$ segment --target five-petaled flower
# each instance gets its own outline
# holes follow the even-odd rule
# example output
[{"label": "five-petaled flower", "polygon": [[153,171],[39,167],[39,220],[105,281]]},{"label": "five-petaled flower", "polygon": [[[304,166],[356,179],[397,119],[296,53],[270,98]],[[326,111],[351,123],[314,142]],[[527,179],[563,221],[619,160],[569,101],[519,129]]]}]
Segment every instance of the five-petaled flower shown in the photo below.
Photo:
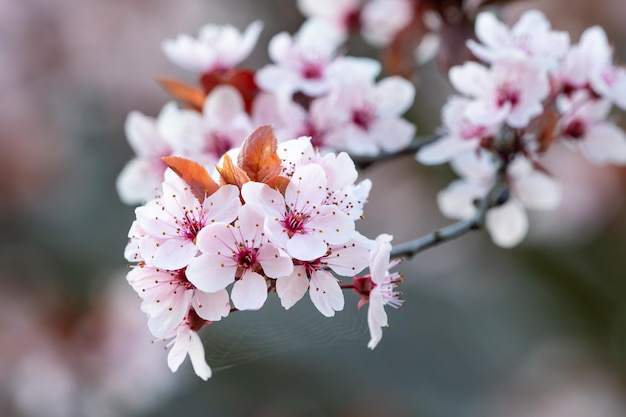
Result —
[{"label": "five-petaled flower", "polygon": [[267,285],[264,277],[276,278],[288,275],[293,271],[292,259],[268,241],[264,232],[264,215],[260,207],[249,203],[241,207],[238,212],[238,220],[233,224],[218,223],[205,227],[199,234],[197,244],[202,253],[190,265],[187,270],[190,281],[205,291],[213,292],[222,290],[235,281],[231,295],[234,306],[240,310],[255,310],[261,308],[267,297]]}]

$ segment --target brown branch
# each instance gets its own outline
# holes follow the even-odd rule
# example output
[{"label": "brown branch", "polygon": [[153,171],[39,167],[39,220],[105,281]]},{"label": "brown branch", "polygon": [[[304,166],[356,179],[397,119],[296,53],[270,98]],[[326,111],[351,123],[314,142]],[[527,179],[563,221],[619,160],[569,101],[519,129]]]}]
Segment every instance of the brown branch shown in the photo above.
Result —
[{"label": "brown branch", "polygon": [[482,228],[487,211],[493,207],[502,204],[506,201],[508,190],[508,186],[506,180],[506,168],[505,164],[501,164],[494,177],[494,181],[486,196],[482,199],[478,201],[476,210],[472,216],[466,219],[459,221],[416,239],[393,247],[391,253],[391,258],[396,258],[403,257],[410,258],[421,252],[446,242],[464,235],[470,231]]}]

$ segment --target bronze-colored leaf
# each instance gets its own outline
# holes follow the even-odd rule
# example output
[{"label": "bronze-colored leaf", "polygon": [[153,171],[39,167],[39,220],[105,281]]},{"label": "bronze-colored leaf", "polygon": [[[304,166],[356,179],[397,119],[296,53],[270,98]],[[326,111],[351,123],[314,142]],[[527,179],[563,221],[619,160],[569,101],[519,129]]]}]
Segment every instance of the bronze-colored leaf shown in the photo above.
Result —
[{"label": "bronze-colored leaf", "polygon": [[247,137],[243,144],[239,155],[238,164],[247,174],[251,180],[259,182],[266,182],[271,178],[278,175],[282,172],[281,160],[277,154],[277,140],[271,125],[265,125],[259,127]]},{"label": "bronze-colored leaf", "polygon": [[244,170],[235,165],[229,155],[224,155],[222,167],[216,166],[216,168],[220,175],[222,184],[229,184],[236,185],[240,190],[244,183],[249,182],[250,179]]},{"label": "bronze-colored leaf", "polygon": [[282,176],[274,176],[267,181],[266,184],[272,188],[278,190],[283,196],[290,181],[289,178]]},{"label": "bronze-colored leaf", "polygon": [[243,68],[239,68],[224,72],[218,72],[216,71],[203,74],[200,79],[200,83],[207,95],[218,85],[225,84],[232,86],[237,89],[243,98],[246,110],[249,114],[251,111],[252,103],[259,92],[260,91],[254,80],[255,72],[251,70]]},{"label": "bronze-colored leaf", "polygon": [[190,189],[196,198],[202,203],[206,197],[212,195],[220,186],[211,178],[206,169],[196,162],[180,157],[162,157],[163,160],[169,168],[170,168],[189,185]]},{"label": "bronze-colored leaf", "polygon": [[202,110],[206,95],[203,91],[194,87],[169,78],[160,78],[156,80],[173,98],[190,108],[201,112]]}]

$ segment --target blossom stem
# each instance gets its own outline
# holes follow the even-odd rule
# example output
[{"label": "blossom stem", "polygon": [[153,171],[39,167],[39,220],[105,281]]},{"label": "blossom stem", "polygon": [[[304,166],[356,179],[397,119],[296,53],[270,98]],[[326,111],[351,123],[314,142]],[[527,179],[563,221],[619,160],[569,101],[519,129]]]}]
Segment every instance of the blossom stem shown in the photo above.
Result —
[{"label": "blossom stem", "polygon": [[477,208],[473,215],[468,218],[449,225],[416,239],[393,247],[390,256],[392,258],[410,258],[421,252],[456,238],[460,237],[473,230],[477,230],[483,227],[486,214],[489,209],[505,202],[508,194],[508,187],[506,179],[506,163],[501,161],[500,165],[494,177],[493,183],[485,197],[477,202]]}]

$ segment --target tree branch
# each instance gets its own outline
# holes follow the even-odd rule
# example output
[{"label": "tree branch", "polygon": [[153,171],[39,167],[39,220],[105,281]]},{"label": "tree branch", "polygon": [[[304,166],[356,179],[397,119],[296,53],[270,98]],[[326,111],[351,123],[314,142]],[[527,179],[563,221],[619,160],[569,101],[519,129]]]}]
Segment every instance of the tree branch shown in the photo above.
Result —
[{"label": "tree branch", "polygon": [[391,258],[396,258],[403,257],[410,258],[423,251],[464,235],[470,231],[482,228],[487,211],[492,207],[503,204],[507,200],[508,186],[506,180],[506,165],[501,163],[495,174],[493,183],[486,196],[482,199],[478,201],[476,210],[472,216],[442,228],[431,233],[416,239],[393,247],[391,253]]}]

